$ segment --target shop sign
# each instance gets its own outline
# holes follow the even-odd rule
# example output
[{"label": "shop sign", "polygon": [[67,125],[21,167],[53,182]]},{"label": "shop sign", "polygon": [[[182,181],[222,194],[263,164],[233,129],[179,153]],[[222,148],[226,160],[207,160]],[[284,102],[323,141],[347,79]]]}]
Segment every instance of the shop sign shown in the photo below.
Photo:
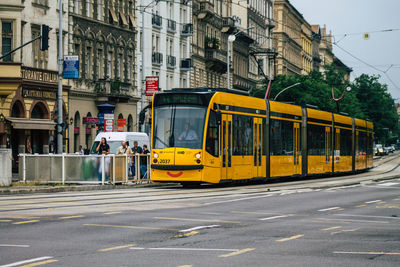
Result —
[{"label": "shop sign", "polygon": [[105,132],[113,132],[114,130],[114,114],[104,114],[104,128]]},{"label": "shop sign", "polygon": [[146,96],[151,96],[156,92],[159,90],[159,77],[157,76],[146,76]]},{"label": "shop sign", "polygon": [[117,119],[117,131],[120,132],[124,131],[124,127],[126,124],[126,119]]},{"label": "shop sign", "polygon": [[64,55],[63,68],[63,78],[68,79],[78,79],[79,77],[79,56],[77,55],[66,55],[65,57]]},{"label": "shop sign", "polygon": [[83,120],[83,124],[98,124],[99,122],[99,118],[91,117],[84,117]]},{"label": "shop sign", "polygon": [[80,128],[78,127],[74,127],[74,134],[79,134],[80,130]]},{"label": "shop sign", "polygon": [[35,89],[23,88],[22,92],[22,96],[25,98],[44,99],[52,100],[56,100],[57,99],[57,95],[55,91],[49,91],[39,90]]},{"label": "shop sign", "polygon": [[91,134],[91,128],[86,128],[85,131],[86,134]]},{"label": "shop sign", "polygon": [[117,129],[118,132],[123,132],[124,130],[124,126],[119,126],[118,124]]},{"label": "shop sign", "polygon": [[33,68],[26,67],[22,67],[21,72],[21,77],[24,79],[45,82],[57,83],[58,81],[58,73],[55,71],[41,70]]}]

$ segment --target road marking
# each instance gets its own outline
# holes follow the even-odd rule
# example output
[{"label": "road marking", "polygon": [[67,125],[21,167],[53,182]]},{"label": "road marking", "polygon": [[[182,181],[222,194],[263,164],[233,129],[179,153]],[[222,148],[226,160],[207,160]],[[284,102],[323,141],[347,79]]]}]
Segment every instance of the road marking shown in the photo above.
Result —
[{"label": "road marking", "polygon": [[198,232],[194,231],[190,231],[192,232],[181,234],[179,234],[172,237],[173,238],[179,238],[188,237],[198,234]]},{"label": "road marking", "polygon": [[51,263],[56,262],[59,260],[53,259],[49,260],[47,260],[33,263],[21,266],[22,267],[32,267],[42,265]]},{"label": "road marking", "polygon": [[340,209],[340,207],[332,207],[328,208],[317,210],[323,212],[324,211],[328,211]]},{"label": "road marking", "polygon": [[66,219],[81,218],[85,216],[83,215],[76,215],[74,216],[68,216],[62,217],[58,217],[58,219]]},{"label": "road marking", "polygon": [[390,182],[386,183],[379,184],[377,185],[384,186],[388,186],[397,185],[400,183],[393,182]]},{"label": "road marking", "polygon": [[279,242],[283,242],[299,238],[305,236],[303,235],[294,235],[296,236],[292,236],[290,237],[277,240],[275,241]]},{"label": "road marking", "polygon": [[103,227],[116,228],[136,229],[153,230],[165,230],[176,231],[180,231],[177,229],[162,228],[148,227],[134,226],[116,225],[97,224],[96,224],[82,224],[85,226]]},{"label": "road marking", "polygon": [[53,259],[53,257],[47,256],[43,256],[45,257],[40,257],[16,262],[0,266],[3,267],[11,267],[30,263],[44,260]]},{"label": "road marking", "polygon": [[337,254],[352,254],[369,255],[400,255],[400,252],[346,252],[336,251],[332,253]]},{"label": "road marking", "polygon": [[337,229],[342,228],[342,226],[336,226],[332,227],[321,229],[323,231],[327,231]]},{"label": "road marking", "polygon": [[180,267],[192,267],[194,265],[179,265],[181,266],[177,266]]},{"label": "road marking", "polygon": [[103,213],[106,215],[119,214],[122,212],[105,212],[107,213]]},{"label": "road marking", "polygon": [[290,217],[287,215],[279,215],[281,216],[276,216],[264,218],[258,219],[262,221],[268,220],[271,220],[281,218]]},{"label": "road marking", "polygon": [[355,206],[355,207],[359,208],[368,206],[366,204],[363,204]]},{"label": "road marking", "polygon": [[7,244],[0,244],[0,247],[23,247],[26,248],[31,246],[29,245],[21,245]]},{"label": "road marking", "polygon": [[263,198],[272,196],[272,194],[267,194],[269,195],[257,196],[244,198],[229,200],[220,201],[205,203],[202,205],[208,205],[215,204],[226,203],[239,201],[253,199],[259,198]]},{"label": "road marking", "polygon": [[355,217],[372,218],[376,218],[391,219],[400,220],[400,217],[383,216],[366,215],[362,215],[346,214],[335,214],[335,216],[340,216],[351,217]]},{"label": "road marking", "polygon": [[181,230],[178,232],[189,232],[202,229],[211,228],[219,227],[221,225],[210,225],[206,226],[199,226],[187,229]]},{"label": "road marking", "polygon": [[400,199],[400,198],[395,198],[392,200],[399,201]]},{"label": "road marking", "polygon": [[239,224],[242,222],[236,221],[232,221],[216,220],[210,219],[212,220],[200,219],[186,218],[182,218],[164,217],[154,217],[154,219],[170,220],[187,221],[192,221],[207,222],[211,222],[228,223],[235,224]]},{"label": "road marking", "polygon": [[234,256],[245,253],[251,251],[255,250],[255,248],[245,248],[247,249],[238,250],[240,251],[233,252],[226,254],[219,255],[218,257],[227,257]]},{"label": "road marking", "polygon": [[374,201],[369,201],[365,202],[366,204],[377,203],[375,202],[379,202],[382,200],[372,200]]},{"label": "road marking", "polygon": [[231,213],[246,214],[264,215],[279,215],[282,213],[270,212],[252,212],[236,211],[231,211]]},{"label": "road marking", "polygon": [[12,220],[0,220],[0,222],[12,222]]},{"label": "road marking", "polygon": [[151,250],[161,250],[180,251],[219,251],[236,252],[240,250],[236,249],[222,249],[196,248],[175,248],[171,247],[159,248],[150,248],[136,247],[132,247],[128,249],[137,250],[146,250],[144,249]]},{"label": "road marking", "polygon": [[359,228],[354,228],[356,229],[347,229],[335,232],[331,232],[331,235],[333,235],[344,232],[353,232],[359,230]]},{"label": "road marking", "polygon": [[132,247],[137,245],[135,244],[126,244],[128,245],[124,245],[112,247],[108,248],[100,249],[96,250],[100,252],[104,252],[120,249]]},{"label": "road marking", "polygon": [[39,222],[39,220],[29,220],[31,221],[26,221],[14,222],[13,224],[17,225],[21,224],[32,223]]},{"label": "road marking", "polygon": [[369,223],[367,222],[376,223],[388,223],[388,221],[377,221],[365,220],[361,220],[345,219],[332,219],[320,218],[316,218],[317,220],[330,221],[340,221],[345,223],[350,222],[365,222]]}]

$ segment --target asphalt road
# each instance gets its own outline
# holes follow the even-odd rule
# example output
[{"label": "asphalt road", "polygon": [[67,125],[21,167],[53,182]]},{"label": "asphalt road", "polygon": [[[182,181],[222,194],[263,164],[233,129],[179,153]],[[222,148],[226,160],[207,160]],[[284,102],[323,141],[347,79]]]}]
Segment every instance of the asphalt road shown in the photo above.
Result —
[{"label": "asphalt road", "polygon": [[[213,186],[193,189],[182,189],[178,187],[143,188],[120,190],[5,196],[0,196],[0,265],[13,266],[187,266],[398,266],[400,262],[400,178],[384,180],[389,175],[400,175],[398,166],[400,159],[396,158],[370,172],[350,177],[296,181],[283,183],[220,187]],[[375,182],[367,178],[381,175],[383,180]],[[362,181],[345,185],[344,181]]]}]

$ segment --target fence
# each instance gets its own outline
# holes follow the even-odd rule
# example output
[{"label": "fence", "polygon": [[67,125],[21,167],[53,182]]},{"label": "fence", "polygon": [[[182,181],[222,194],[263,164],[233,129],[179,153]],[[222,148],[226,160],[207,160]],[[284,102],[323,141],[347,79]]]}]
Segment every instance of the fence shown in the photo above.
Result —
[{"label": "fence", "polygon": [[30,182],[63,183],[61,184],[72,183],[78,184],[97,183],[103,184],[108,183],[116,184],[132,182],[137,183],[150,182],[150,155],[89,155],[67,154],[19,154],[19,177],[22,182]]}]

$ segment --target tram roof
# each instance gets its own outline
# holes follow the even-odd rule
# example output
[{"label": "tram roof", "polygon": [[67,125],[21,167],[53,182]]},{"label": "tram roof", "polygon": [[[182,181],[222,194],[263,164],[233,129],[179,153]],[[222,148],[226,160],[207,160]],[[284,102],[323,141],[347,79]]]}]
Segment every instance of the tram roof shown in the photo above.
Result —
[{"label": "tram roof", "polygon": [[199,87],[195,88],[174,88],[170,90],[166,90],[162,92],[169,93],[211,93],[222,92],[236,94],[247,96],[249,96],[249,92],[235,89],[219,88],[212,88],[202,87]]}]

